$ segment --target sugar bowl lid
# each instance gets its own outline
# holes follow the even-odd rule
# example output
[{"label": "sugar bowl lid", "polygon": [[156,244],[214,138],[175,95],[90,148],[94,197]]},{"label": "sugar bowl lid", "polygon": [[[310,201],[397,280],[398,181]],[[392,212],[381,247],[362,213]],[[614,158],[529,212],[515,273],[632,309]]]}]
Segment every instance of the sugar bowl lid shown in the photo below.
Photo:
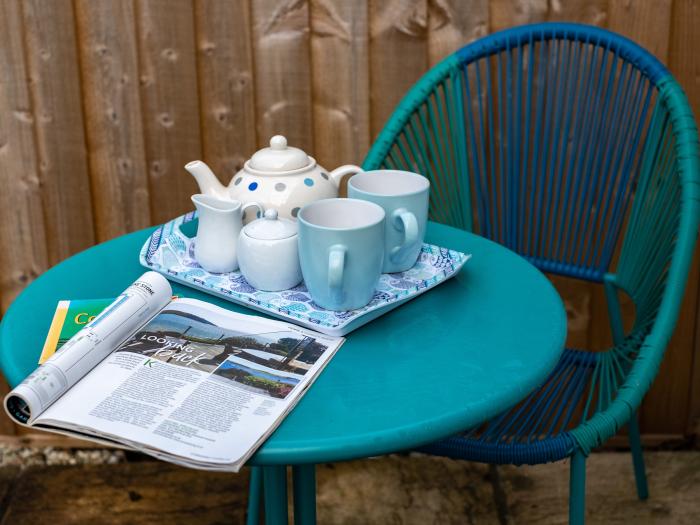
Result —
[{"label": "sugar bowl lid", "polygon": [[247,163],[247,167],[256,171],[265,172],[286,172],[304,168],[310,165],[313,161],[303,150],[294,147],[288,146],[286,137],[279,135],[275,135],[270,140],[270,146],[259,150],[251,157]]},{"label": "sugar bowl lid", "polygon": [[243,228],[244,233],[251,238],[261,240],[283,240],[298,234],[298,228],[296,223],[288,219],[278,218],[278,214],[277,210],[271,209],[265,210],[264,217],[253,221]]}]

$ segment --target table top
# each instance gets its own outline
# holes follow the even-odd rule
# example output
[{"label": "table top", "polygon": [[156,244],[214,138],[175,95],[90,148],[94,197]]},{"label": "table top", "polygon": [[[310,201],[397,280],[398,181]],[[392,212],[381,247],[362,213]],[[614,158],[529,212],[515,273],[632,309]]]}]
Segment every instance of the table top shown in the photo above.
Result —
[{"label": "table top", "polygon": [[[435,441],[479,424],[517,403],[544,380],[561,356],[566,334],[566,315],[560,298],[548,280],[528,262],[504,247],[476,235],[435,223],[429,223],[426,241],[474,255],[457,276],[352,333],[303,398],[251,460],[251,464],[287,464],[316,463],[371,456],[408,449]],[[15,386],[35,368],[58,300],[115,297],[145,270],[138,263],[139,250],[154,229],[150,228],[103,243],[71,257],[39,276],[12,304],[0,325],[0,364],[10,385]],[[245,308],[186,287],[173,283],[174,294],[211,301],[230,310],[253,314]]]}]

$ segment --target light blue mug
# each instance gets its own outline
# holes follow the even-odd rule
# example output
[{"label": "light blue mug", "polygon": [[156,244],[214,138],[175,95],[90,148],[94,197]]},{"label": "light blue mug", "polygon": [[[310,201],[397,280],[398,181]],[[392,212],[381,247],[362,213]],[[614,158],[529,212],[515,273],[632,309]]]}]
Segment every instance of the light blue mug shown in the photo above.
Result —
[{"label": "light blue mug", "polygon": [[385,231],[385,252],[382,272],[387,273],[395,273],[407,270],[415,264],[420,254],[425,235],[428,213],[430,184],[427,178],[415,173],[396,170],[375,170],[360,173],[351,177],[348,184],[348,196],[355,199],[360,199],[375,203],[383,208],[386,214]]},{"label": "light blue mug", "polygon": [[381,273],[384,254],[384,229],[385,211],[379,206],[370,202],[353,199],[334,198],[315,201],[303,207],[298,214],[299,257],[304,281],[313,300],[317,305],[330,310],[343,311],[361,308],[371,301]]}]

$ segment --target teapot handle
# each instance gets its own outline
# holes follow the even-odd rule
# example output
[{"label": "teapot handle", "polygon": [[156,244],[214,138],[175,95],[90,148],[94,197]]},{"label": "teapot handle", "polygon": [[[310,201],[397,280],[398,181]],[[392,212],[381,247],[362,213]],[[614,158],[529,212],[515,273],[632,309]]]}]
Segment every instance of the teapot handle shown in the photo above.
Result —
[{"label": "teapot handle", "polygon": [[265,211],[263,207],[260,203],[256,202],[250,202],[243,204],[241,208],[241,216],[245,213],[248,208],[252,207],[256,207],[258,210],[258,214],[256,214],[256,218],[260,218],[264,216]]},{"label": "teapot handle", "polygon": [[346,175],[359,173],[364,171],[358,166],[349,164],[338,167],[329,173],[330,179],[336,188],[339,188],[342,180]]}]

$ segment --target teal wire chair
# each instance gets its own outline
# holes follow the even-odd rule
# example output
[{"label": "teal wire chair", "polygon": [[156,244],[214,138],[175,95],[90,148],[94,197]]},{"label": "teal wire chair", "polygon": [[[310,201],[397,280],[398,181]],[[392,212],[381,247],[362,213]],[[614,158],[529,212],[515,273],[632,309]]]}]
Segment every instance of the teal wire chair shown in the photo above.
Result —
[{"label": "teal wire chair", "polygon": [[[693,116],[680,86],[662,64],[637,44],[600,28],[554,22],[515,28],[484,37],[443,60],[418,81],[397,107],[364,160],[363,169],[402,169],[422,173],[431,180],[431,219],[478,233],[514,250],[543,271],[602,284],[606,294],[614,346],[600,353],[569,347],[548,379],[519,405],[479,427],[420,449],[427,453],[498,464],[535,464],[571,458],[570,523],[583,523],[585,506],[585,461],[589,453],[628,424],[638,495],[644,500],[648,493],[635,411],[655,377],[677,318],[698,229],[700,198],[698,136]],[[624,331],[618,293],[626,293],[636,306],[633,328]]]}]

